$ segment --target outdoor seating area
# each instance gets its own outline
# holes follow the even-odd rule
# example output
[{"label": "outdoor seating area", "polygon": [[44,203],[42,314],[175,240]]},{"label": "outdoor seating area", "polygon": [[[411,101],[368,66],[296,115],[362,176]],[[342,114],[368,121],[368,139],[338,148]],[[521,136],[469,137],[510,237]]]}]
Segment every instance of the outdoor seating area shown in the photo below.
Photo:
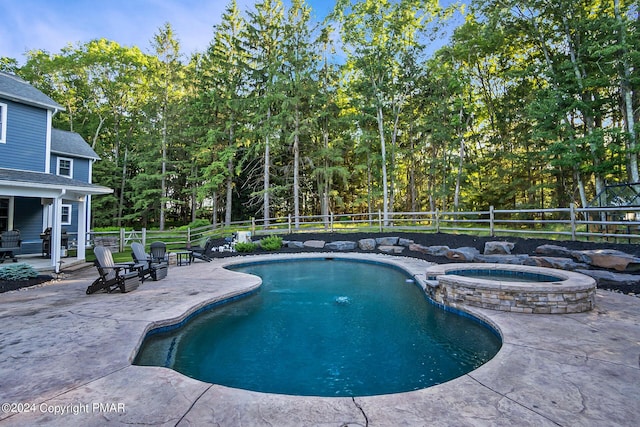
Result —
[{"label": "outdoor seating area", "polygon": [[[161,256],[162,260],[154,259],[152,254],[146,253],[143,244],[134,241],[131,245],[132,255],[133,261],[137,264],[143,266],[139,273],[143,283],[146,278],[150,278],[155,281],[160,280],[167,276],[168,266],[168,261],[166,261],[164,256]],[[160,257],[159,253],[156,254]]]},{"label": "outdoor seating area", "polygon": [[118,290],[123,293],[129,292],[137,289],[141,281],[141,275],[140,273],[141,265],[132,263],[128,264],[116,264],[113,259],[111,252],[108,248],[99,246],[94,249],[94,253],[96,258],[95,263],[99,276],[86,290],[86,294],[91,294],[104,289],[108,293]]}]

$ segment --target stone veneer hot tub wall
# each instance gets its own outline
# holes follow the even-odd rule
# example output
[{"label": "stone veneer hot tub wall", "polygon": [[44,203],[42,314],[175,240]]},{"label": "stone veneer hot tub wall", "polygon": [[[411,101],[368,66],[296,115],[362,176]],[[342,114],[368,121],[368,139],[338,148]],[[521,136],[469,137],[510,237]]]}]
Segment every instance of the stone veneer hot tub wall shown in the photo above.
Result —
[{"label": "stone veneer hot tub wall", "polygon": [[[494,264],[484,266],[476,264],[456,264],[437,265],[429,268],[426,273],[431,285],[426,288],[433,301],[449,306],[458,308],[462,305],[472,306],[495,310],[525,313],[560,314],[589,311],[595,307],[596,281],[592,278],[582,274],[540,267],[535,267]],[[452,270],[466,270],[501,270],[530,273],[557,277],[562,280],[550,282],[512,282],[500,276],[493,280],[475,278],[445,273]]]}]

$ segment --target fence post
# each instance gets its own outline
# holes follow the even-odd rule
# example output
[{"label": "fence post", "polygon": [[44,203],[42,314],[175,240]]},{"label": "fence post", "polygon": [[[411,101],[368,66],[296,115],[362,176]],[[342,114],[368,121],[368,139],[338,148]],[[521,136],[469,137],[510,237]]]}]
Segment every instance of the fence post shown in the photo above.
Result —
[{"label": "fence post", "polygon": [[490,236],[493,237],[495,236],[495,229],[494,231],[495,226],[494,222],[495,218],[494,210],[494,206],[493,205],[489,207],[490,223]]},{"label": "fence post", "polygon": [[435,218],[436,232],[439,233],[440,231],[440,221],[439,208],[436,208],[435,213]]},{"label": "fence post", "polygon": [[125,230],[124,228],[120,228],[119,242],[119,252],[123,252],[124,251],[125,241]]},{"label": "fence post", "polygon": [[191,229],[189,226],[187,229],[187,239],[185,246],[188,248],[192,247],[191,246]]},{"label": "fence post", "polygon": [[330,212],[330,231],[333,232],[334,230],[334,216],[333,212]]},{"label": "fence post", "polygon": [[381,233],[383,232],[382,215],[380,210],[378,210],[378,214],[379,232]]},{"label": "fence post", "polygon": [[292,225],[291,214],[289,214],[288,217],[288,234],[291,234],[292,232]]},{"label": "fence post", "polygon": [[141,239],[142,240],[141,243],[143,246],[144,247],[146,247],[146,227],[143,227],[141,231],[142,236]]},{"label": "fence post", "polygon": [[252,217],[251,220],[251,235],[254,236],[255,236],[255,217]]},{"label": "fence post", "polygon": [[570,213],[571,227],[571,231],[572,241],[576,241],[576,220],[575,205],[574,203],[570,203]]}]

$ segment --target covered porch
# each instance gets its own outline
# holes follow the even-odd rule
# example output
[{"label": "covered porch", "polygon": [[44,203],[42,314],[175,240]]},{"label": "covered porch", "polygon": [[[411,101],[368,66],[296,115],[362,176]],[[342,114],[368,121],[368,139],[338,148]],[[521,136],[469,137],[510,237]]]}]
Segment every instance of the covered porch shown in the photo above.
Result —
[{"label": "covered porch", "polygon": [[[58,264],[58,270],[57,272],[51,264],[51,259],[47,257],[44,257],[39,254],[17,254],[18,263],[25,263],[29,265],[39,272],[45,274],[63,272],[67,270],[74,270],[83,266],[87,263],[84,258],[81,259],[76,256],[61,257]],[[12,264],[11,262],[6,261],[2,264],[0,264],[0,268]]]},{"label": "covered porch", "polygon": [[[9,199],[8,231],[15,228],[15,218],[36,217],[35,223],[30,225],[38,230],[37,236],[46,228],[51,227],[50,244],[50,257],[44,258],[41,252],[35,253],[19,252],[19,261],[26,262],[40,271],[51,271],[57,273],[68,265],[77,262],[84,262],[86,249],[86,238],[90,216],[91,196],[113,193],[113,189],[60,176],[45,173],[4,169],[0,169],[0,197]],[[77,205],[77,230],[76,255],[75,259],[70,257],[63,258],[62,241],[62,227],[63,205],[73,203]],[[38,201],[37,207],[40,213],[34,216],[34,212],[21,212],[20,204],[13,203],[16,198],[27,198]],[[26,234],[21,239],[34,239]]]}]

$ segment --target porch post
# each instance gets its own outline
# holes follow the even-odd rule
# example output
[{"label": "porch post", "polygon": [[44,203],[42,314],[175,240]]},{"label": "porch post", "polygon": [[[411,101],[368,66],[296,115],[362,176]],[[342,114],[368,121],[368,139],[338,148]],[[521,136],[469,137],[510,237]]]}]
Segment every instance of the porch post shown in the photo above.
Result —
[{"label": "porch post", "polygon": [[83,196],[80,200],[78,204],[78,219],[77,242],[77,247],[76,245],[77,252],[76,256],[78,260],[82,260],[86,259],[85,248],[86,250],[87,210],[87,196]]},{"label": "porch post", "polygon": [[50,251],[51,255],[51,265],[55,273],[59,273],[60,267],[59,261],[60,261],[61,231],[62,198],[66,192],[64,189],[59,196],[53,199],[53,214],[51,226],[52,227],[51,232]]}]

